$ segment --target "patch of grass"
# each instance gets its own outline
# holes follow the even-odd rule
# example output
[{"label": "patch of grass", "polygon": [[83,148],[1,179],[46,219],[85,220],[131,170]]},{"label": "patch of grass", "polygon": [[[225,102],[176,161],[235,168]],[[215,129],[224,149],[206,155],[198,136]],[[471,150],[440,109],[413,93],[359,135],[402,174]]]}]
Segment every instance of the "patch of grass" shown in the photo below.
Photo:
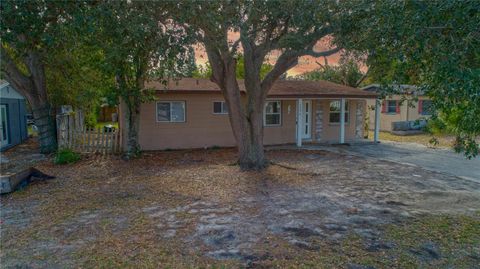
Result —
[{"label": "patch of grass", "polygon": [[33,125],[28,125],[27,128],[27,132],[29,136],[36,137],[38,136],[38,131],[33,128]]},{"label": "patch of grass", "polygon": [[[455,140],[453,136],[445,135],[438,135],[432,136],[431,134],[427,133],[411,135],[403,136],[395,135],[388,132],[379,132],[379,139],[382,140],[398,142],[416,143],[424,145],[428,147],[432,147],[449,148],[453,147]],[[369,136],[368,134],[369,139],[373,139],[373,131],[369,131]],[[432,138],[435,137],[437,144],[432,144]]]},{"label": "patch of grass", "polygon": [[54,161],[55,164],[67,164],[74,163],[80,160],[81,158],[80,154],[70,149],[60,149],[56,154]]},{"label": "patch of grass", "polygon": [[474,268],[478,258],[478,246],[480,246],[480,213],[473,216],[455,216],[441,215],[424,217],[402,225],[389,225],[385,231],[386,239],[395,242],[396,246],[396,250],[399,254],[397,262],[404,267],[419,268],[423,262],[413,255],[411,249],[417,249],[427,242],[431,242],[438,247],[440,254],[440,259],[431,261],[431,265],[435,264],[441,268],[445,267],[452,268]]},{"label": "patch of grass", "polygon": [[107,125],[112,125],[114,128],[118,130],[118,122],[97,122],[95,126],[96,130],[98,128],[102,128]]}]

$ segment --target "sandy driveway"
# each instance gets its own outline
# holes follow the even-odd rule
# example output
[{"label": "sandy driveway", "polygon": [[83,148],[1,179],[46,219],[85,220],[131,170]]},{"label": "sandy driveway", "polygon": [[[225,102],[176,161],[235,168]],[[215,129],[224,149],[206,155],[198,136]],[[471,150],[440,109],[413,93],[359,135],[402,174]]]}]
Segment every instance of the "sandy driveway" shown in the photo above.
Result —
[{"label": "sandy driveway", "polygon": [[[91,156],[74,165],[57,166],[45,161],[37,167],[58,178],[53,180],[28,186],[25,190],[1,197],[1,216],[2,230],[0,259],[3,267],[59,268],[84,267],[128,268],[136,267],[149,268],[168,267],[179,268],[216,265],[256,267],[320,266],[330,265],[337,268],[390,268],[400,266],[468,267],[478,263],[478,210],[480,203],[480,183],[419,168],[376,159],[323,151],[302,151],[272,150],[267,154],[274,163],[264,172],[242,172],[233,164],[236,153],[232,150],[199,150],[147,153],[139,159],[128,162],[112,157]],[[437,231],[428,225],[438,223],[454,227],[438,234],[428,235],[429,230]],[[422,222],[426,218],[447,215],[452,224],[444,224],[442,219]],[[453,236],[467,239],[458,242],[448,236],[451,231],[455,232]],[[418,221],[427,225],[409,229]],[[463,216],[468,216],[466,226],[464,230]],[[457,216],[463,219],[457,223]]]}]

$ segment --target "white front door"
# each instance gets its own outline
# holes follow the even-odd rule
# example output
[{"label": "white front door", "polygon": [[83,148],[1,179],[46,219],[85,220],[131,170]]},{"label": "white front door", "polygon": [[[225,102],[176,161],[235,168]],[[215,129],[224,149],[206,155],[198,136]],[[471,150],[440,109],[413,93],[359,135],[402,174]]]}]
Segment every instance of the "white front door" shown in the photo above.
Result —
[{"label": "white front door", "polygon": [[303,128],[302,135],[302,139],[311,139],[311,125],[312,119],[311,121],[312,113],[312,101],[310,100],[307,100],[303,101],[303,114],[302,118],[303,122],[302,127]]},{"label": "white front door", "polygon": [[7,114],[7,109],[6,105],[0,105],[0,147],[2,147],[8,144],[8,133]]}]

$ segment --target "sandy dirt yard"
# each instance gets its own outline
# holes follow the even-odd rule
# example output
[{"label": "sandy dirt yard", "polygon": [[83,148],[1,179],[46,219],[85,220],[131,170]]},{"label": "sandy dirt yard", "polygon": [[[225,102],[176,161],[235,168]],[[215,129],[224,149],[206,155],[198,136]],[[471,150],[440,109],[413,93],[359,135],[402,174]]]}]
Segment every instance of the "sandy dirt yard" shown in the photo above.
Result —
[{"label": "sandy dirt yard", "polygon": [[357,156],[323,151],[272,150],[266,153],[273,164],[263,172],[241,172],[235,164],[235,151],[231,149],[152,152],[132,161],[125,161],[118,157],[84,156],[82,161],[71,165],[54,165],[50,159],[41,161],[36,168],[57,178],[31,184],[24,189],[1,197],[1,268],[219,268],[296,268],[478,268],[480,261],[480,184],[467,180],[406,165]]}]

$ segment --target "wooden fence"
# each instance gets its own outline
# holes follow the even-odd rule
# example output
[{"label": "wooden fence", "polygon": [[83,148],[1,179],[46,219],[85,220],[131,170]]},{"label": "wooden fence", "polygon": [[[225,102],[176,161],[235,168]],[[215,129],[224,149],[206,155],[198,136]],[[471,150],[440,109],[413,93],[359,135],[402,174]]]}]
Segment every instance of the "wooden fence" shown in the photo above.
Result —
[{"label": "wooden fence", "polygon": [[73,113],[71,114],[57,116],[57,135],[59,148],[68,148],[78,152],[87,153],[113,154],[121,152],[121,148],[120,133],[118,129],[114,128],[98,128],[94,129],[85,127],[80,121],[83,117]]}]

